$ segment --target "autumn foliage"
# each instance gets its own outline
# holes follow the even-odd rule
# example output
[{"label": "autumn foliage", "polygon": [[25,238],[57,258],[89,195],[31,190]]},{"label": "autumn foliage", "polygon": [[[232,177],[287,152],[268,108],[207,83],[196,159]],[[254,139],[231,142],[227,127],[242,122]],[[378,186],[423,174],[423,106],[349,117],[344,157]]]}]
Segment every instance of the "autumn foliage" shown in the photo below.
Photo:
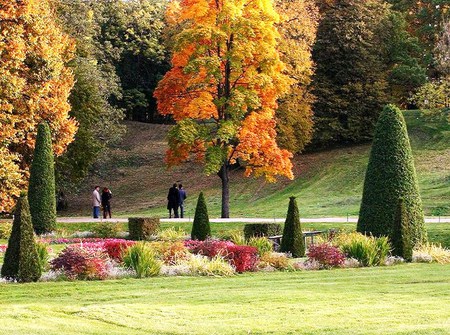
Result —
[{"label": "autumn foliage", "polygon": [[[288,92],[292,81],[283,72],[285,68],[277,49],[280,36],[275,25],[279,22],[279,16],[274,9],[271,1],[229,0],[183,0],[171,2],[167,12],[167,22],[172,25],[179,25],[184,28],[174,37],[174,49],[171,69],[160,82],[154,94],[157,99],[159,113],[173,116],[177,123],[168,136],[170,149],[167,153],[168,164],[177,164],[188,159],[192,153],[199,160],[205,163],[205,173],[210,174],[225,170],[238,160],[245,163],[246,175],[264,176],[272,182],[277,174],[292,178],[291,153],[277,147],[274,115],[277,107],[277,99]],[[223,181],[228,176],[222,176]]]},{"label": "autumn foliage", "polygon": [[45,120],[49,124],[52,131],[53,151],[58,155],[64,152],[68,144],[72,141],[77,128],[76,122],[68,116],[69,109],[68,96],[73,84],[73,75],[66,65],[73,55],[74,46],[68,36],[64,35],[56,24],[53,11],[49,0],[0,0],[0,85],[1,89],[0,102],[0,201],[0,212],[10,210],[14,202],[14,197],[18,196],[20,188],[26,184],[28,176],[28,168],[31,161],[38,124]]}]

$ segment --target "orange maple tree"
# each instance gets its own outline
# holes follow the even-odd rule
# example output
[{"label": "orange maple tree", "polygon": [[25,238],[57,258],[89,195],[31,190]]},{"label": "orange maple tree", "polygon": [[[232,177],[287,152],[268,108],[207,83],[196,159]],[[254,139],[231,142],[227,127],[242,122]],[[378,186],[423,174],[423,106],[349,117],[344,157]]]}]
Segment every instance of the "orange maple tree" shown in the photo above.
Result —
[{"label": "orange maple tree", "polygon": [[292,82],[284,72],[285,66],[281,60],[277,48],[280,36],[276,27],[279,17],[270,0],[182,0],[171,2],[166,13],[169,25],[178,25],[184,28],[175,36],[171,69],[160,82],[154,94],[157,100],[159,113],[173,116],[177,123],[170,131],[167,158],[168,165],[182,163],[193,155],[205,164],[205,174],[217,173],[222,181],[222,217],[229,217],[229,168],[238,161],[245,167],[245,175],[264,176],[271,182],[279,175],[293,178],[290,152],[279,148],[277,144],[274,117],[278,99],[289,91]]},{"label": "orange maple tree", "polygon": [[28,175],[28,168],[31,161],[38,124],[46,120],[52,130],[53,150],[58,155],[64,152],[68,144],[73,140],[77,127],[76,121],[69,117],[70,106],[67,99],[73,84],[73,74],[66,65],[73,56],[74,45],[67,35],[63,34],[55,22],[55,17],[49,0],[0,0],[0,142],[0,212],[10,210],[22,187],[26,186]]}]

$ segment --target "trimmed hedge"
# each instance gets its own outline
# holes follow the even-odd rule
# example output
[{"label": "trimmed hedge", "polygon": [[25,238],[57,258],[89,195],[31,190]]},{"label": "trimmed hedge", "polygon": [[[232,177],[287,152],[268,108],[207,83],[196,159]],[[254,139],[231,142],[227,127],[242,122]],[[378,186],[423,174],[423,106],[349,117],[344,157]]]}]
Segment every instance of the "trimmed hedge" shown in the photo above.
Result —
[{"label": "trimmed hedge", "polygon": [[8,241],[8,246],[5,253],[3,265],[1,271],[1,277],[14,280],[20,282],[30,282],[37,281],[41,275],[41,267],[34,237],[33,229],[28,201],[26,195],[21,195],[16,205],[15,215],[11,235]]},{"label": "trimmed hedge", "polygon": [[211,236],[211,231],[208,213],[206,203],[203,193],[202,191],[199,195],[196,207],[194,219],[191,234],[191,238],[194,240],[205,240]]},{"label": "trimmed hedge", "polygon": [[295,197],[290,197],[290,200],[286,219],[284,227],[283,236],[281,242],[280,251],[285,252],[291,252],[293,257],[305,257],[305,245],[302,231],[300,222],[298,206]]},{"label": "trimmed hedge", "polygon": [[411,234],[408,215],[406,211],[405,205],[403,199],[399,199],[395,220],[395,224],[391,238],[392,254],[403,258],[407,261],[411,263],[413,254],[413,246],[411,238]]},{"label": "trimmed hedge", "polygon": [[244,227],[244,235],[246,240],[250,239],[252,237],[263,237],[263,236],[267,237],[277,235],[281,235],[282,230],[281,229],[281,225],[277,223],[262,223],[258,224],[246,224]]},{"label": "trimmed hedge", "polygon": [[34,231],[39,235],[51,232],[56,229],[56,208],[54,158],[53,154],[50,129],[47,123],[40,123],[38,129],[33,159],[30,170],[30,176],[28,196]]},{"label": "trimmed hedge", "polygon": [[132,240],[148,240],[151,236],[156,234],[160,226],[160,218],[149,217],[151,218],[128,218],[129,238]]},{"label": "trimmed hedge", "polygon": [[427,238],[424,222],[424,218],[411,148],[404,119],[400,110],[393,105],[387,105],[383,110],[376,126],[372,148],[365,178],[362,200],[357,227],[357,231],[366,234],[371,234],[375,236],[387,236],[391,238],[394,230],[398,199],[404,199],[405,210],[410,222],[411,238],[414,245],[425,242]]}]

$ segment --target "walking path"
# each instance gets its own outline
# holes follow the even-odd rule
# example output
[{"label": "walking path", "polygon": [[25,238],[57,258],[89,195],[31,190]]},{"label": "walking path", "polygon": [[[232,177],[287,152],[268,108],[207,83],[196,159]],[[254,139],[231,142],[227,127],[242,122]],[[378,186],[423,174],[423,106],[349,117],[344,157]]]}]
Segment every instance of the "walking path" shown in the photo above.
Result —
[{"label": "walking path", "polygon": [[[215,223],[230,223],[234,222],[249,223],[284,223],[285,218],[231,218],[227,219],[217,218],[210,218],[210,222]],[[104,221],[109,222],[128,222],[128,218],[99,219],[94,219],[90,217],[58,217],[56,221],[63,223],[75,223],[96,222],[100,222]],[[318,218],[300,218],[301,222],[310,223],[357,223],[357,217],[322,217]],[[425,218],[425,223],[450,223],[450,217],[429,217]],[[160,222],[172,222],[176,223],[187,222],[192,222],[194,218],[173,219],[161,218]]]}]

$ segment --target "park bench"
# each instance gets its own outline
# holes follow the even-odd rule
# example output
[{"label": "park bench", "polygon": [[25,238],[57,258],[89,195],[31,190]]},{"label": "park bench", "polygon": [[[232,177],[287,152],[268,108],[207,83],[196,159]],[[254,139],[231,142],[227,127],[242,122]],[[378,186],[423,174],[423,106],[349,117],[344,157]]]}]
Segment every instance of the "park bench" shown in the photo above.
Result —
[{"label": "park bench", "polygon": [[[320,235],[321,234],[325,232],[323,231],[316,230],[314,231],[307,231],[303,232],[303,236],[305,245],[306,247],[308,240],[307,241],[308,237],[310,239],[309,244],[314,244],[314,236]],[[274,250],[279,250],[279,248],[281,244],[282,235],[276,235],[272,236],[269,236],[268,239],[272,242],[274,246]]]}]

